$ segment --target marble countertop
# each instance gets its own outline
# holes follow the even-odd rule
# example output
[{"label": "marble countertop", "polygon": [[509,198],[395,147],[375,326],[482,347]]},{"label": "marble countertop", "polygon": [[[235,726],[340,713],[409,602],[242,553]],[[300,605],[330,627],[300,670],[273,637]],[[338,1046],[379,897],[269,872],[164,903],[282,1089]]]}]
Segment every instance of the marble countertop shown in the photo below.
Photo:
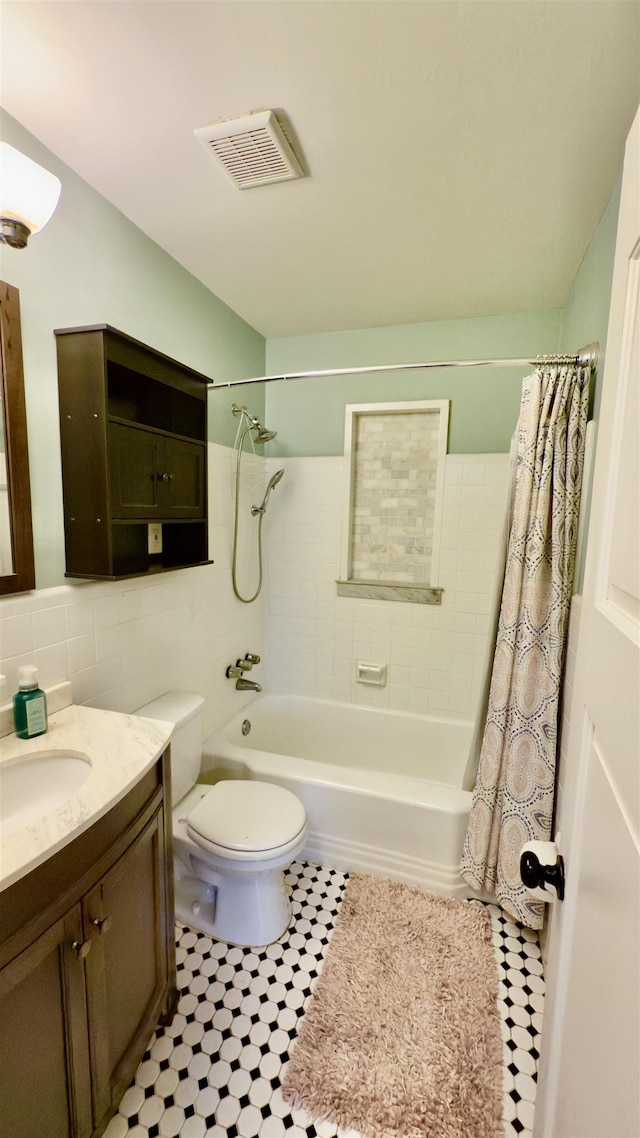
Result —
[{"label": "marble countertop", "polygon": [[0,739],[0,767],[31,755],[47,755],[63,752],[88,759],[91,766],[89,775],[79,788],[59,806],[19,828],[0,824],[0,890],[6,888],[25,875],[88,828],[124,797],[127,793],[152,766],[167,745],[174,727],[171,723],[72,704],[49,716],[49,727],[46,733],[29,740],[18,739],[14,734]]}]

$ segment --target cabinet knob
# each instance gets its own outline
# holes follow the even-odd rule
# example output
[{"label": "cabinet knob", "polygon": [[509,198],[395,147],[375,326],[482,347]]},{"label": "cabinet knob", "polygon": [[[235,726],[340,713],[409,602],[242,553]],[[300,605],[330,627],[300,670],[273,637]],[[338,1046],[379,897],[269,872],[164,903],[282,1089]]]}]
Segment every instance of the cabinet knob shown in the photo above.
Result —
[{"label": "cabinet knob", "polygon": [[103,935],[108,931],[111,926],[112,920],[111,916],[107,916],[101,919],[97,918],[93,919],[93,924],[98,928],[99,935]]},{"label": "cabinet knob", "polygon": [[160,475],[160,479],[164,482],[168,482],[172,480],[173,480],[173,475],[169,473],[164,473]]},{"label": "cabinet knob", "polygon": [[79,959],[84,959],[88,954],[91,948],[91,940],[86,940],[84,941],[75,941],[72,943],[72,947],[75,951]]}]

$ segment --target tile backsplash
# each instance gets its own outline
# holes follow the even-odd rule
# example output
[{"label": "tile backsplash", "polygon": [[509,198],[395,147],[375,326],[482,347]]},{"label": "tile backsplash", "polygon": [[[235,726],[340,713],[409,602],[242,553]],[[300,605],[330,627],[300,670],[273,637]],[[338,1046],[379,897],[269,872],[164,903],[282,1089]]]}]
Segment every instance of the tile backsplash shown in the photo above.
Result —
[{"label": "tile backsplash", "polygon": [[[343,461],[341,457],[277,459],[286,469],[281,500],[269,516],[267,526],[267,554],[266,641],[269,647],[265,675],[269,686],[348,701],[417,712],[469,717],[474,713],[486,652],[491,600],[495,586],[507,484],[508,455],[502,454],[447,455],[446,466],[439,583],[444,590],[441,606],[401,604],[394,602],[337,597],[335,581],[339,555]],[[388,666],[386,687],[365,686],[355,681],[357,660]]]},{"label": "tile backsplash", "polygon": [[[168,690],[198,691],[206,697],[205,733],[212,732],[250,698],[225,677],[225,667],[250,650],[263,658],[251,675],[266,686],[413,711],[471,716],[482,670],[506,486],[507,455],[453,455],[447,456],[440,583],[444,589],[442,607],[345,598],[336,596],[341,513],[342,458],[243,458],[243,504],[239,549],[240,584],[246,592],[255,588],[257,523],[249,516],[249,504],[260,501],[270,472],[284,466],[285,476],[271,497],[263,528],[265,547],[265,583],[259,599],[249,606],[235,599],[231,586],[234,456],[230,448],[210,444],[210,552],[214,565],[119,582],[76,582],[0,600],[0,671],[8,677],[0,702],[6,703],[16,689],[18,666],[35,662],[43,687],[71,679],[75,702],[128,712]],[[387,665],[387,686],[378,688],[355,682],[356,661]]]},{"label": "tile backsplash", "polygon": [[[74,701],[128,713],[167,690],[198,691],[206,697],[205,728],[207,735],[232,715],[246,699],[224,675],[226,666],[248,650],[263,655],[262,605],[243,606],[233,595],[230,574],[233,521],[233,456],[229,448],[211,444],[209,458],[210,549],[213,565],[118,582],[75,583],[3,599],[0,603],[0,671],[8,678],[0,701],[6,704],[17,687],[17,669],[23,663],[36,663],[41,685],[48,687],[68,679],[72,681]],[[248,456],[247,469],[252,478],[257,464],[264,471],[264,459]],[[253,672],[260,679],[260,667]]]}]

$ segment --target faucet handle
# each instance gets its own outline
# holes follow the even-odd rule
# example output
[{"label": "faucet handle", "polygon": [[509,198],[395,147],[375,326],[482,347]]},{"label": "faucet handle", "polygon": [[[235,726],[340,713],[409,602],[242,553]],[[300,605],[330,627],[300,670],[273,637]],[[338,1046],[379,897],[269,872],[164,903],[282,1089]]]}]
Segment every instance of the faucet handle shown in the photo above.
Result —
[{"label": "faucet handle", "polygon": [[242,672],[240,668],[236,666],[230,665],[226,668],[225,674],[227,678],[237,678],[241,676]]},{"label": "faucet handle", "polygon": [[245,653],[245,660],[249,662],[250,665],[256,665],[260,663],[260,656],[255,654],[249,653]]},{"label": "faucet handle", "polygon": [[238,659],[236,662],[236,668],[240,670],[241,673],[252,669],[253,664],[245,659]]}]

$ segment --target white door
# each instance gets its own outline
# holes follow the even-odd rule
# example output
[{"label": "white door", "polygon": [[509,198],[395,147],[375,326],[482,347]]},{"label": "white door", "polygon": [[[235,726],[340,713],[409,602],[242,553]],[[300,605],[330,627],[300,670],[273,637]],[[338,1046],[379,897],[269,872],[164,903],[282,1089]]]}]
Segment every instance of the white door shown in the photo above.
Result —
[{"label": "white door", "polygon": [[567,895],[551,929],[549,969],[551,985],[543,1026],[541,1068],[533,1133],[548,1138],[640,1138],[640,926],[639,787],[640,499],[640,402],[640,123],[637,115],[627,143],[618,229],[591,514],[567,747],[567,768],[574,770],[569,844],[566,849]]}]

